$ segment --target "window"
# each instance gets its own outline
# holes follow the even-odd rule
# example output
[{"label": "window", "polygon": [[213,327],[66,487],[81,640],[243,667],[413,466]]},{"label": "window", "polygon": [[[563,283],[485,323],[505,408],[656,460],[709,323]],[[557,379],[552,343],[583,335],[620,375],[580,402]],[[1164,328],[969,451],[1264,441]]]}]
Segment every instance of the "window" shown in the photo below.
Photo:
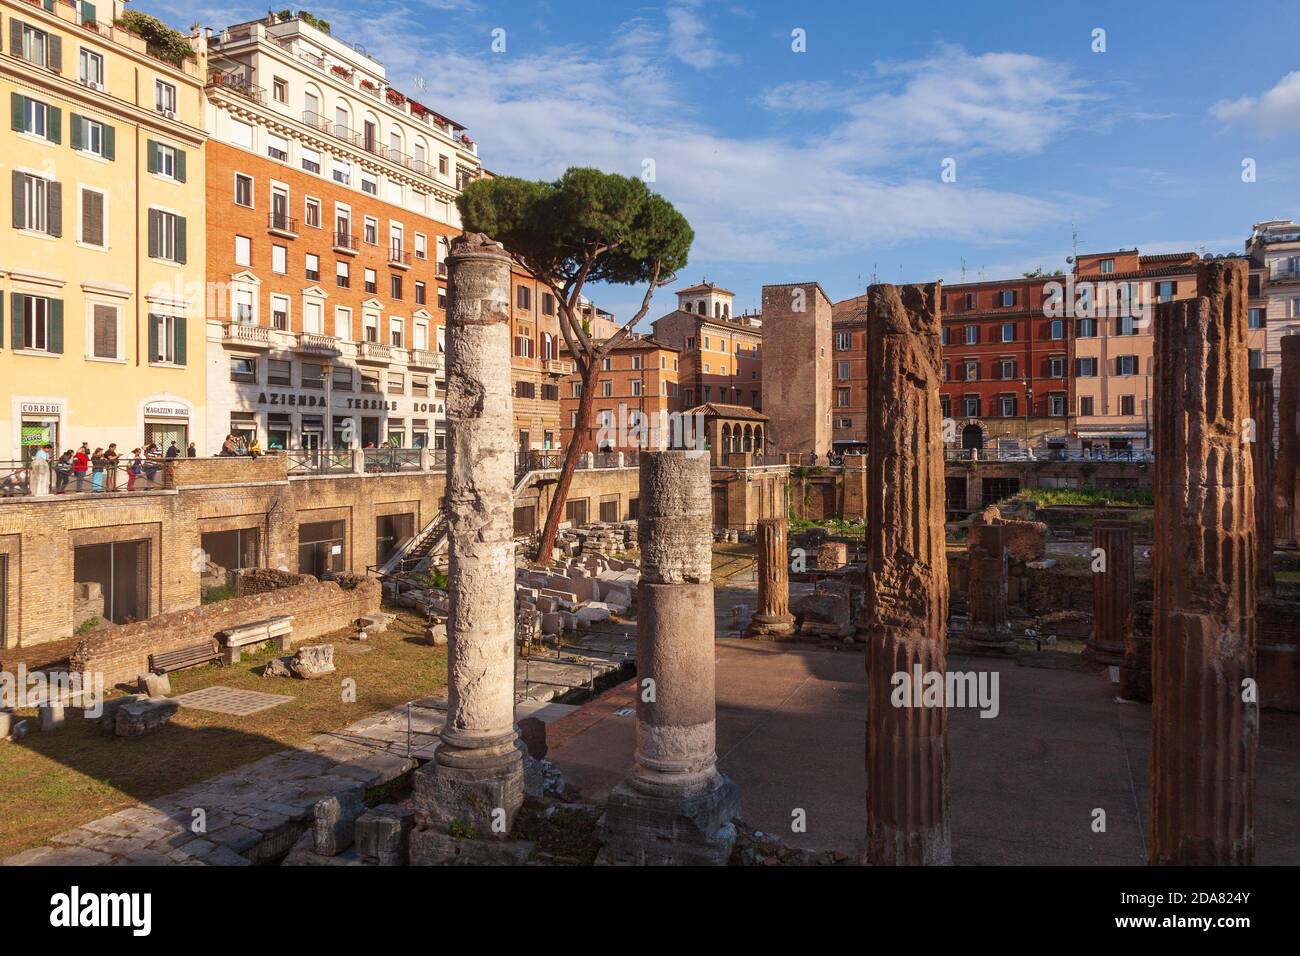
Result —
[{"label": "window", "polygon": [[377,177],[363,171],[360,178],[360,184],[363,192],[373,195],[377,195],[378,191]]},{"label": "window", "polygon": [[1261,349],[1249,349],[1248,354],[1248,368],[1255,369],[1263,368],[1263,354]]},{"label": "window", "polygon": [[253,148],[253,127],[247,123],[232,119],[230,120],[231,140],[234,145],[238,146],[251,151]]},{"label": "window", "polygon": [[241,324],[248,325],[255,324],[254,307],[254,296],[252,291],[245,289],[236,289],[233,294],[233,302],[234,320]]},{"label": "window", "polygon": [[282,162],[287,162],[289,157],[287,140],[283,137],[276,134],[267,134],[267,154],[270,158]]},{"label": "window", "polygon": [[838,407],[849,407],[851,400],[851,390],[848,388],[836,388],[836,403]]},{"label": "window", "polygon": [[149,255],[153,258],[181,264],[186,263],[186,219],[173,213],[155,209],[149,209]]},{"label": "window", "polygon": [[363,314],[363,333],[364,341],[374,343],[378,343],[378,329],[379,317],[377,313],[373,312],[367,312]]},{"label": "window", "polygon": [[271,313],[271,327],[277,330],[286,331],[289,326],[289,298],[273,294],[270,299]]},{"label": "window", "polygon": [[[173,147],[149,140],[147,154],[148,172],[183,183],[186,178],[186,170],[185,153]],[[251,200],[245,205],[251,205]]]},{"label": "window", "polygon": [[325,384],[325,366],[317,363],[302,363],[300,372],[301,380],[301,387],[307,389],[323,389]]},{"label": "window", "polygon": [[978,397],[971,396],[963,397],[963,408],[965,417],[979,417],[980,413],[980,401]]},{"label": "window", "polygon": [[521,398],[533,399],[536,395],[535,382],[519,381],[515,383],[515,396]]},{"label": "window", "polygon": [[320,277],[319,268],[319,257],[315,254],[308,253],[305,257],[305,276],[308,281],[319,281]]},{"label": "window", "polygon": [[1014,417],[1016,413],[1016,400],[1015,396],[999,396],[999,410],[1002,417]]},{"label": "window", "polygon": [[1116,366],[1117,374],[1122,375],[1133,375],[1138,373],[1138,357],[1135,355],[1121,355],[1116,357]]},{"label": "window", "polygon": [[965,344],[971,345],[979,343],[979,330],[978,326],[972,325],[967,325],[964,330]]},{"label": "window", "polygon": [[336,264],[336,283],[339,288],[350,288],[350,273],[348,261],[338,261]]},{"label": "window", "polygon": [[402,348],[404,335],[403,323],[401,319],[390,316],[390,344],[395,347]]},{"label": "window", "polygon": [[421,233],[414,233],[414,255],[416,259],[427,260],[427,236]]},{"label": "window", "polygon": [[56,36],[52,37],[46,33],[20,21],[11,20],[11,34],[18,48],[13,51],[32,64],[56,71],[61,71],[61,39]]},{"label": "window", "polygon": [[975,360],[969,360],[964,362],[964,377],[966,381],[977,381],[979,378],[979,363]]},{"label": "window", "polygon": [[544,292],[542,298],[542,310],[544,315],[548,316],[552,316],[556,314],[556,303],[554,295],[549,292]]},{"label": "window", "polygon": [[402,373],[394,372],[389,372],[387,380],[387,390],[389,394],[403,395],[405,391],[405,377]]},{"label": "window", "polygon": [[1118,335],[1134,335],[1137,331],[1132,315],[1122,315],[1116,318],[1116,330]]},{"label": "window", "polygon": [[1079,396],[1079,414],[1082,416],[1090,416],[1094,414],[1094,396]]},{"label": "window", "polygon": [[155,98],[156,110],[171,118],[175,118],[177,107],[177,91],[175,85],[156,78],[155,83]]},{"label": "window", "polygon": [[1049,358],[1049,377],[1054,378],[1064,378],[1065,374],[1065,366],[1066,358],[1057,356]]},{"label": "window", "polygon": [[1135,415],[1135,396],[1131,395],[1122,395],[1120,398],[1120,414],[1130,416]]},{"label": "window", "polygon": [[364,291],[368,294],[375,294],[377,291],[377,278],[375,270],[367,267],[364,271]]},{"label": "window", "polygon": [[319,174],[321,170],[321,162],[320,153],[316,150],[305,146],[301,148],[301,165],[304,170],[314,174]]},{"label": "window", "polygon": [[234,247],[234,256],[236,264],[247,267],[251,266],[251,238],[237,235],[234,238],[235,242]]},{"label": "window", "polygon": [[1095,319],[1089,318],[1083,318],[1078,320],[1077,325],[1077,336],[1081,338],[1089,338],[1096,336],[1096,323]]},{"label": "window", "polygon": [[1014,359],[1004,358],[998,360],[999,377],[1003,380],[1007,380],[1014,379],[1016,374],[1016,364]]},{"label": "window", "polygon": [[836,332],[834,339],[834,349],[837,351],[845,351],[851,349],[851,333],[847,332]]},{"label": "window", "polygon": [[332,175],[334,181],[346,185],[350,184],[350,164],[336,159],[333,164]]},{"label": "window", "polygon": [[1161,302],[1165,302],[1173,300],[1177,289],[1177,281],[1162,281],[1157,284],[1157,300]]},{"label": "window", "polygon": [[427,397],[429,394],[429,382],[427,376],[419,375],[412,375],[411,384],[411,392],[414,397]]},{"label": "window", "polygon": [[364,242],[371,245],[378,245],[378,221],[373,217],[367,216],[364,221],[363,236]]},{"label": "window", "polygon": [[1262,308],[1250,308],[1248,311],[1248,327],[1251,329],[1259,329],[1264,327],[1264,314],[1265,310]]},{"label": "window", "polygon": [[184,319],[170,315],[151,314],[149,318],[149,353],[151,363],[181,365],[186,364],[186,328]]},{"label": "window", "polygon": [[27,97],[23,97],[15,93],[11,95],[14,128],[20,131],[56,144],[61,143],[61,109]]},{"label": "window", "polygon": [[531,301],[531,291],[527,286],[519,285],[516,289],[516,307],[520,309],[529,309]]},{"label": "window", "polygon": [[92,331],[91,354],[94,358],[119,359],[118,340],[119,310],[117,306],[96,303],[91,306],[91,327]]},{"label": "window", "polygon": [[237,205],[252,208],[254,203],[253,196],[253,181],[251,177],[236,173],[234,183],[234,201]]},{"label": "window", "polygon": [[94,51],[83,48],[80,52],[79,63],[79,79],[81,83],[97,90],[103,90],[105,81],[105,62],[102,55]]},{"label": "window", "polygon": [[414,285],[414,291],[415,303],[421,305],[426,304],[426,287],[424,281],[416,281]]},{"label": "window", "polygon": [[81,227],[80,240],[83,244],[102,248],[106,248],[105,209],[105,193],[84,187],[81,192]]},{"label": "window", "polygon": [[280,103],[287,103],[288,89],[287,81],[276,76],[273,80],[273,96],[275,100]]},{"label": "window", "polygon": [[321,228],[321,208],[320,201],[315,198],[308,197],[305,201],[304,220],[307,226],[315,228]]},{"label": "window", "polygon": [[437,292],[437,308],[441,310],[446,310],[446,289],[440,286]]},{"label": "window", "polygon": [[941,346],[946,346],[950,344],[949,327],[943,326],[940,331],[940,338]]},{"label": "window", "polygon": [[[248,357],[232,356],[230,360],[230,381],[235,382],[256,383],[257,378],[256,369],[256,359]],[[282,384],[272,381],[268,379],[269,384]],[[289,365],[287,362],[279,364]]]},{"label": "window", "polygon": [[1106,259],[1102,259],[1099,264],[1101,274],[1110,274],[1114,272],[1114,260],[1110,258]]},{"label": "window", "polygon": [[334,334],[338,339],[350,340],[353,336],[352,313],[352,309],[340,306],[335,306],[335,315]]},{"label": "window", "polygon": [[272,272],[278,274],[287,274],[287,247],[279,245],[272,245]]},{"label": "window", "polygon": [[354,386],[353,372],[352,367],[336,365],[332,367],[332,386],[336,390],[354,391]]},{"label": "window", "polygon": [[1049,335],[1052,340],[1061,340],[1064,336],[1064,324],[1063,320],[1058,319],[1050,321],[1050,331]]},{"label": "window", "polygon": [[16,227],[55,236],[61,236],[61,183],[34,175],[13,171],[13,220]]},{"label": "window", "polygon": [[449,161],[447,155],[440,155],[438,167],[440,174],[447,175],[449,171]]},{"label": "window", "polygon": [[999,299],[1001,307],[1011,307],[1015,305],[1016,301],[1016,292],[1012,290],[1007,290],[999,292]]},{"label": "window", "polygon": [[1049,396],[1049,415],[1055,417],[1063,417],[1066,413],[1066,395],[1059,393],[1054,393]]},{"label": "window", "polygon": [[1015,341],[1015,323],[1003,323],[1001,327],[1001,341],[1007,343]]},{"label": "window", "polygon": [[602,393],[602,397],[612,397],[612,381],[608,380],[602,380],[601,383]]},{"label": "window", "polygon": [[14,349],[55,353],[63,353],[63,320],[61,300],[14,293],[12,297],[14,316],[12,327]]},{"label": "window", "polygon": [[390,275],[390,298],[397,300],[402,300],[402,276],[393,274],[395,275]]},{"label": "window", "polygon": [[1076,358],[1076,377],[1095,377],[1097,373],[1097,359],[1093,357]]}]

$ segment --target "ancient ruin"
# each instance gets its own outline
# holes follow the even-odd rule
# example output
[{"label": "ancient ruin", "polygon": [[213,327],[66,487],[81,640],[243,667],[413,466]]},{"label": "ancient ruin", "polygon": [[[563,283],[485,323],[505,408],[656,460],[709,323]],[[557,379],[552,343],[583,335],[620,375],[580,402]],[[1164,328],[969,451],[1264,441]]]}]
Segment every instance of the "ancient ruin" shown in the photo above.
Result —
[{"label": "ancient ruin", "polygon": [[450,426],[447,496],[450,525],[448,592],[450,596],[447,716],[434,759],[420,769],[415,778],[416,809],[437,825],[468,824],[478,836],[500,835],[507,831],[523,800],[522,750],[514,724],[514,670],[515,598],[509,582],[514,569],[512,512],[514,445],[510,374],[511,334],[509,316],[510,260],[499,245],[482,235],[470,234],[453,241],[448,262],[449,308],[447,411]]},{"label": "ancient ruin", "polygon": [[607,861],[648,864],[724,864],[737,836],[731,821],[740,811],[737,787],[716,767],[714,609],[709,461],[704,451],[661,451],[640,455],[640,512],[638,528],[642,565],[638,594],[636,741],[633,768],[612,792],[606,805],[605,854]]},{"label": "ancient ruin", "polygon": [[966,628],[959,646],[966,652],[1007,656],[1019,652],[1009,624],[1007,527],[996,508],[991,508],[971,518],[967,547],[968,555],[968,615]]},{"label": "ancient ruin", "polygon": [[1152,750],[1152,838],[1149,860],[1154,864],[1250,864],[1254,854],[1255,761],[1258,743],[1258,705],[1254,689],[1256,642],[1256,533],[1252,457],[1246,434],[1250,414],[1247,333],[1247,270],[1241,261],[1219,260],[1198,266],[1197,299],[1158,304],[1156,321],[1155,410],[1155,507]]},{"label": "ancient ruin", "polygon": [[757,534],[758,604],[748,626],[747,633],[753,636],[784,637],[793,633],[795,620],[789,609],[789,555],[787,531],[788,521],[784,518],[768,518],[759,520]]},{"label": "ancient ruin", "polygon": [[1284,546],[1292,549],[1300,547],[1300,524],[1297,520],[1297,504],[1300,500],[1300,333],[1281,337],[1281,368],[1277,401],[1278,447],[1275,490],[1277,523],[1276,532],[1277,540]]},{"label": "ancient ruin", "polygon": [[1093,633],[1083,652],[1085,658],[1109,665],[1122,664],[1133,633],[1133,592],[1134,570],[1132,533],[1130,524],[1123,521],[1099,521],[1094,524],[1092,537]]},{"label": "ancient ruin", "polygon": [[938,706],[897,706],[893,701],[894,675],[945,673],[948,588],[944,520],[942,417],[937,390],[942,377],[939,353],[939,284],[921,286],[872,285],[867,298],[873,331],[868,352],[868,374],[874,389],[871,407],[867,538],[869,546],[862,625],[865,632],[868,689],[867,738],[867,841],[865,862],[881,865],[950,863],[947,709],[944,701]]},{"label": "ancient ruin", "polygon": [[1257,558],[1257,592],[1259,596],[1271,595],[1274,590],[1272,555],[1275,541],[1276,509],[1274,502],[1275,472],[1274,449],[1274,409],[1273,370],[1268,368],[1254,368],[1249,370],[1250,417],[1253,423],[1251,447],[1255,494],[1254,504],[1256,524]]}]

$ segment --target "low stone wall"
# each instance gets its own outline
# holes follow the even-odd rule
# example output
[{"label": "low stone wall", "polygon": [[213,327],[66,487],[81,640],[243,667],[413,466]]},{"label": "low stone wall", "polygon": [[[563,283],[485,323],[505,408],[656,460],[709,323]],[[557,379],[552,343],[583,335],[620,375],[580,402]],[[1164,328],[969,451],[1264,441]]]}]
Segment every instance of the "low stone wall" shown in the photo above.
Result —
[{"label": "low stone wall", "polygon": [[236,596],[242,597],[279,590],[314,580],[310,576],[291,573],[271,568],[247,568],[233,573]]},{"label": "low stone wall", "polygon": [[271,482],[287,480],[287,459],[285,455],[272,453],[255,458],[244,456],[229,456],[205,458],[177,458],[165,462],[165,485],[171,488],[217,484],[232,484],[250,482]]},{"label": "low stone wall", "polygon": [[206,639],[216,644],[216,635],[225,629],[282,615],[293,615],[293,643],[325,635],[380,607],[381,587],[375,579],[351,579],[343,582],[319,581],[306,576],[303,583],[190,609],[167,613],[134,624],[118,627],[83,640],[71,655],[70,668],[73,672],[102,673],[106,687],[131,680],[148,669],[148,655],[196,645]]}]

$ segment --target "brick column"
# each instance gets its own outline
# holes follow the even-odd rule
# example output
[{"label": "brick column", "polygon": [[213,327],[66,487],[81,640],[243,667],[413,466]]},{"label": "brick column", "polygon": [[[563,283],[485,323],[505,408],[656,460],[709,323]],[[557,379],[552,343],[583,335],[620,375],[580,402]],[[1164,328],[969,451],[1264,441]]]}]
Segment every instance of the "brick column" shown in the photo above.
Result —
[{"label": "brick column", "polygon": [[1297,517],[1297,503],[1300,499],[1300,334],[1289,334],[1280,339],[1281,363],[1278,400],[1278,450],[1275,484],[1278,541],[1285,547],[1292,549],[1300,546],[1300,521]]},{"label": "brick column", "polygon": [[1008,656],[1018,653],[1018,646],[1011,632],[1008,616],[1008,586],[1007,529],[995,508],[991,512],[972,516],[968,537],[968,616],[966,629],[960,644],[961,650],[972,653]]},{"label": "brick column", "polygon": [[737,787],[716,768],[714,602],[712,581],[711,485],[708,453],[703,451],[641,452],[638,532],[642,570],[638,593],[637,676],[637,734],[633,768],[611,793],[606,806],[604,860],[648,864],[725,864],[737,837],[731,820],[740,814]]},{"label": "brick column", "polygon": [[1127,648],[1132,641],[1134,571],[1132,527],[1125,521],[1099,521],[1094,524],[1092,536],[1093,562],[1093,633],[1083,652],[1084,658],[1109,665],[1121,665],[1124,661]]},{"label": "brick column", "polygon": [[418,810],[437,824],[470,823],[478,836],[502,836],[501,819],[507,831],[523,800],[522,750],[514,724],[514,653],[515,619],[513,521],[514,432],[511,395],[510,260],[500,245],[477,233],[453,239],[447,262],[449,275],[447,416],[449,427],[447,502],[449,522],[448,712],[435,758],[415,773],[414,798]]},{"label": "brick column", "polygon": [[1247,270],[1240,260],[1218,260],[1198,266],[1198,298],[1157,305],[1155,344],[1155,491],[1152,752],[1152,864],[1249,864],[1253,859],[1254,778],[1258,735],[1258,704],[1243,701],[1243,680],[1255,677],[1255,525],[1251,451],[1244,434],[1250,413],[1247,337]]},{"label": "brick column", "polygon": [[948,606],[942,418],[938,391],[942,376],[940,360],[940,285],[910,286],[872,285],[868,292],[868,315],[872,330],[868,344],[868,374],[873,390],[869,419],[867,526],[868,559],[861,629],[866,634],[867,704],[867,834],[865,862],[877,865],[950,864],[947,706],[922,706],[909,697],[901,706],[894,703],[895,677],[946,673],[946,625]]},{"label": "brick column", "polygon": [[1273,368],[1249,369],[1249,386],[1250,416],[1254,423],[1253,441],[1251,446],[1255,493],[1254,498],[1257,549],[1257,565],[1256,586],[1258,596],[1272,595],[1274,589],[1274,577],[1272,569],[1272,557],[1275,541],[1276,509],[1274,499],[1275,477],[1274,446],[1274,409]]},{"label": "brick column", "polygon": [[759,521],[756,535],[758,554],[758,605],[747,630],[750,636],[788,636],[794,633],[794,617],[789,611],[789,556],[786,518],[766,518]]}]

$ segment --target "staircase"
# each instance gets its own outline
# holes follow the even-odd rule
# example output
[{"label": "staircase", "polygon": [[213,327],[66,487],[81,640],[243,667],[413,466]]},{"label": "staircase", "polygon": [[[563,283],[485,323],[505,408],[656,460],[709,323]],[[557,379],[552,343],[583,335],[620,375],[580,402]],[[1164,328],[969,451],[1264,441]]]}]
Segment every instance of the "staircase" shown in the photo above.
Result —
[{"label": "staircase", "polygon": [[447,512],[440,508],[434,518],[421,531],[402,546],[381,566],[377,570],[380,577],[411,577],[426,573],[436,550],[446,539],[449,529]]}]

